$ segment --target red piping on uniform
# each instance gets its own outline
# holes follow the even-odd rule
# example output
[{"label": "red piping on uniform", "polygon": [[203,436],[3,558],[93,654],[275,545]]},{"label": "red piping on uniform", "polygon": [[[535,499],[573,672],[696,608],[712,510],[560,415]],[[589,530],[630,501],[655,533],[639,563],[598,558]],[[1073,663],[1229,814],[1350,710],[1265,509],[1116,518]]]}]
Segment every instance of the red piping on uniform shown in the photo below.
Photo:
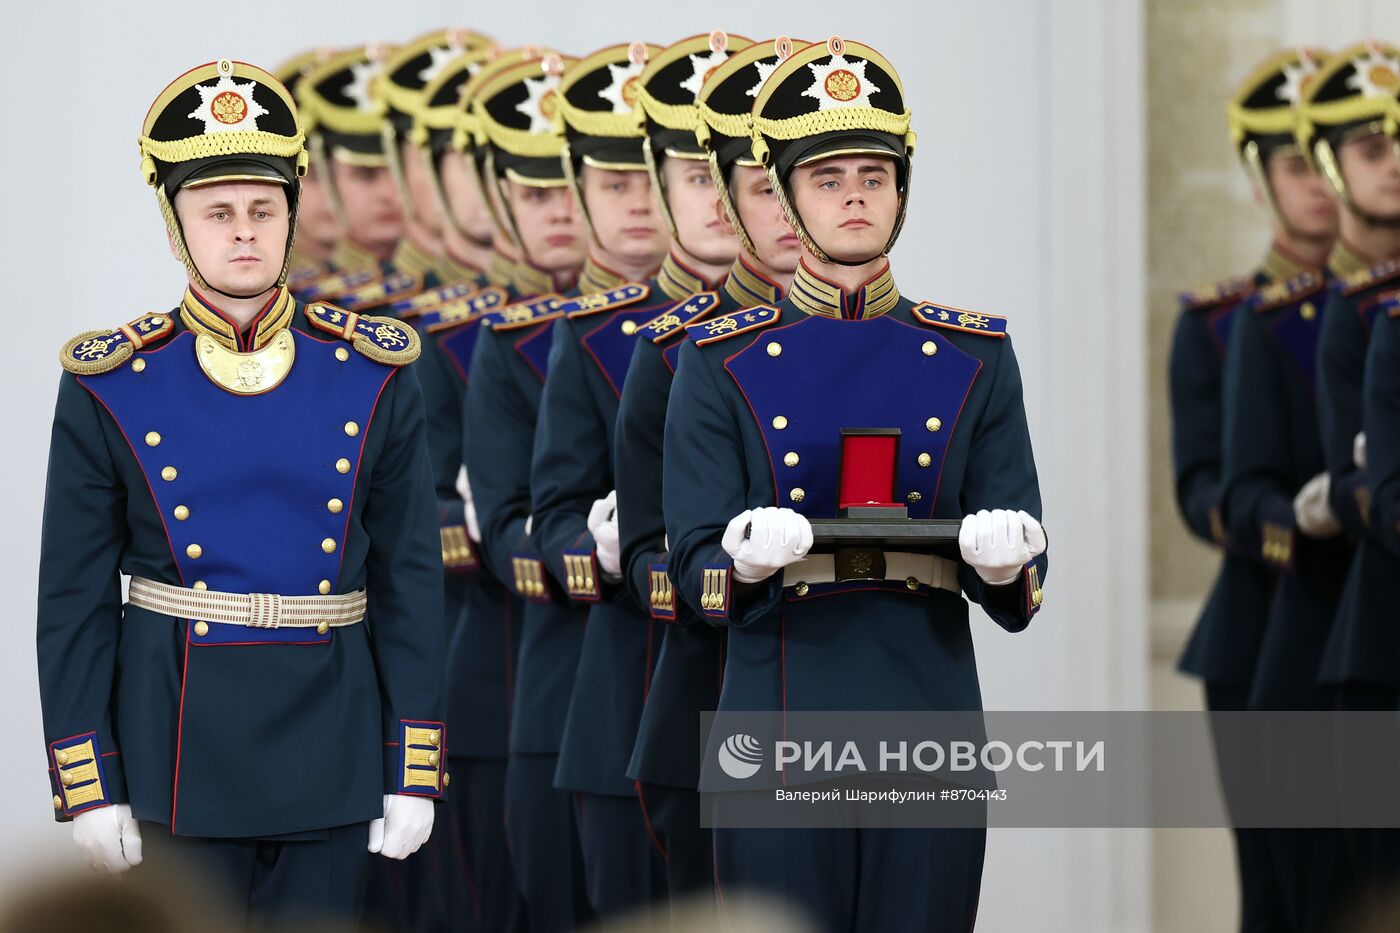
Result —
[{"label": "red piping on uniform", "polygon": [[650,817],[643,793],[641,779],[635,779],[634,785],[647,833],[653,845],[665,864],[669,865],[669,854],[656,835]]},{"label": "red piping on uniform", "polygon": [[644,671],[642,699],[644,703],[649,693],[651,681],[654,643],[655,621],[648,616],[647,623],[647,644]]},{"label": "red piping on uniform", "polygon": [[947,459],[947,453],[951,450],[957,425],[965,408],[973,387],[983,367],[982,361],[978,358],[977,367],[972,379],[969,383],[963,399],[949,429],[947,440],[944,447],[944,455],[940,461],[938,477],[929,507],[929,515],[931,519],[938,499]]},{"label": "red piping on uniform", "polygon": [[345,553],[345,542],[348,535],[348,525],[353,509],[354,498],[360,471],[363,464],[363,453],[365,445],[368,439],[370,427],[377,412],[377,408],[383,392],[392,378],[399,370],[392,368],[385,378],[378,391],[365,424],[360,433],[361,440],[357,453],[355,473],[350,494],[351,508],[345,510],[346,517],[342,528],[340,544],[340,558],[337,563],[336,584],[338,586]]},{"label": "red piping on uniform", "polygon": [[724,895],[720,878],[718,863],[718,846],[712,846],[712,861],[714,868],[714,877],[715,887],[720,913],[721,919],[724,924],[726,929],[731,928]]},{"label": "red piping on uniform", "polygon": [[183,714],[188,667],[190,640],[190,624],[186,621],[185,628],[185,644],[184,661],[182,666],[181,691],[179,710],[177,717],[177,747],[174,776],[172,789],[171,834],[175,835],[176,825],[176,815],[178,803],[178,790],[183,730]]},{"label": "red piping on uniform", "polygon": [[513,657],[511,633],[511,625],[510,600],[503,600],[503,630],[505,654],[504,662],[505,686],[505,716],[507,733],[509,732],[512,718],[513,690]]}]

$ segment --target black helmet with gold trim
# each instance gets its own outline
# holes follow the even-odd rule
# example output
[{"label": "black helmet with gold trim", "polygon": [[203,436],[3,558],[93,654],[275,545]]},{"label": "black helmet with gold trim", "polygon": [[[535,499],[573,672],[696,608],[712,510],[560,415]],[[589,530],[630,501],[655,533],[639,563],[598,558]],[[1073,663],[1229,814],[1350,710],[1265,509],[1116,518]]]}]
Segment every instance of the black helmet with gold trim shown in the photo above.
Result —
[{"label": "black helmet with gold trim", "polygon": [[337,54],[337,50],[331,47],[320,47],[304,51],[283,62],[274,69],[273,73],[292,94],[295,101],[301,106],[301,99],[299,87],[300,80],[317,67],[328,61]]},{"label": "black helmet with gold trim", "polygon": [[900,195],[899,215],[883,252],[888,252],[900,232],[907,204],[911,159],[915,143],[902,84],[892,65],[873,48],[833,36],[824,43],[809,45],[784,60],[762,86],[752,107],[752,154],[768,171],[777,195],[797,236],[813,255],[824,262],[861,265],[833,259],[813,241],[792,204],[787,183],[792,168],[822,159],[845,154],[876,154],[893,158]]},{"label": "black helmet with gold trim", "polygon": [[682,40],[664,49],[648,61],[640,76],[637,99],[644,122],[643,152],[657,202],[672,237],[678,236],[668,201],[664,176],[658,169],[666,158],[706,161],[708,155],[696,136],[701,121],[696,99],[706,79],[732,54],[748,47],[752,41],[716,30]]},{"label": "black helmet with gold trim", "polygon": [[578,182],[582,165],[611,170],[645,170],[643,117],[638,108],[642,73],[648,61],[662,50],[659,46],[639,41],[607,47],[580,60],[566,69],[558,88],[556,129],[562,129],[566,145],[562,157],[566,174],[578,201],[580,212],[591,232],[593,226]]},{"label": "black helmet with gold trim", "polygon": [[707,153],[718,197],[744,249],[755,257],[756,251],[733,204],[728,187],[734,165],[761,167],[753,155],[750,119],[753,104],[766,80],[795,49],[805,47],[808,43],[781,37],[751,44],[741,50],[736,50],[706,78],[697,97],[696,108],[700,121],[696,128],[696,140]]},{"label": "black helmet with gold trim", "polygon": [[1336,159],[1336,150],[1343,143],[1358,136],[1382,132],[1396,137],[1396,96],[1400,91],[1400,48],[1378,41],[1367,41],[1337,52],[1304,89],[1296,133],[1299,146],[1343,198],[1348,197],[1345,183]]},{"label": "black helmet with gold trim", "polygon": [[300,85],[303,101],[303,117],[311,137],[313,153],[318,159],[326,157],[350,164],[380,167],[387,165],[381,126],[382,108],[375,94],[375,84],[393,53],[393,47],[385,44],[371,44],[343,52],[314,68],[304,76]]},{"label": "black helmet with gold trim", "polygon": [[430,82],[452,62],[467,53],[491,47],[494,42],[482,34],[463,28],[450,28],[430,33],[399,47],[388,57],[381,72],[373,83],[372,92],[382,114],[379,130],[383,138],[383,150],[406,213],[413,213],[413,202],[407,189],[400,157],[399,144],[410,139],[414,123],[425,104],[424,92]]},{"label": "black helmet with gold trim", "polygon": [[210,288],[190,257],[173,203],[178,190],[225,181],[261,181],[285,186],[291,222],[278,284],[285,282],[295,225],[299,176],[305,173],[307,162],[305,140],[291,92],[270,73],[249,64],[223,59],[196,67],[177,78],[160,93],[146,115],[139,141],[143,178],[154,187],[166,226],[192,281],[203,288]]}]

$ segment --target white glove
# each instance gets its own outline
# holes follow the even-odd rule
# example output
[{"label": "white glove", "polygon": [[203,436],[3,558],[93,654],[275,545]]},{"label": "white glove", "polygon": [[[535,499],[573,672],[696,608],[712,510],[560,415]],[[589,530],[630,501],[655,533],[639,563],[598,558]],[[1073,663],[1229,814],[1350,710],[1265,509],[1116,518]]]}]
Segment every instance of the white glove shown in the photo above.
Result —
[{"label": "white glove", "polygon": [[[804,559],[813,544],[812,526],[806,517],[788,508],[766,507],[742,512],[730,521],[722,538],[722,545],[733,561],[733,577],[741,583],[754,583],[764,580],[785,567]],[[747,538],[744,531],[751,528]]]},{"label": "white glove", "polygon": [[370,821],[368,851],[390,858],[401,860],[417,851],[429,838],[434,823],[435,807],[432,800],[418,796],[390,794],[383,797],[384,817]]},{"label": "white glove", "polygon": [[1353,448],[1353,458],[1354,464],[1358,469],[1365,470],[1367,465],[1366,458],[1366,436],[1364,431],[1358,433],[1354,439]]},{"label": "white glove", "polygon": [[1332,537],[1340,533],[1342,527],[1331,507],[1329,499],[1330,475],[1324,471],[1310,479],[1296,495],[1293,504],[1295,520],[1299,530],[1309,537],[1321,539]]},{"label": "white glove", "polygon": [[604,577],[613,583],[621,579],[620,550],[620,541],[616,507],[616,491],[612,490],[606,498],[595,500],[591,508],[587,521],[587,526],[594,539],[596,556]]},{"label": "white glove", "polygon": [[980,510],[964,518],[959,535],[961,558],[974,569],[982,580],[990,585],[1005,585],[1015,581],[1027,563],[1044,552],[1047,544],[1044,530],[1037,520],[1024,511],[997,510]]},{"label": "white glove", "polygon": [[465,467],[461,465],[456,482],[456,488],[464,502],[464,518],[468,535],[472,541],[479,544],[481,539],[479,524],[474,502]]},{"label": "white glove", "polygon": [[131,807],[126,804],[117,804],[77,814],[72,820],[74,839],[89,865],[95,870],[116,873],[124,872],[142,862],[142,842],[138,825],[132,815]]}]

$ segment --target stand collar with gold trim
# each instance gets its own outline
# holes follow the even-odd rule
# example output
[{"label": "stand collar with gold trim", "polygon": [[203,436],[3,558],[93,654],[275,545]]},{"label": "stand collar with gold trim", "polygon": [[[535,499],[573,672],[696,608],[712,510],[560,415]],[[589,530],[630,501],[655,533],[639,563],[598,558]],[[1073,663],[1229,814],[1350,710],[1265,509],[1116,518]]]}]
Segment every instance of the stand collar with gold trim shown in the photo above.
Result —
[{"label": "stand collar with gold trim", "polygon": [[1304,272],[1311,271],[1318,271],[1305,264],[1285,250],[1275,242],[1270,247],[1260,267],[1260,271],[1272,282],[1282,282],[1287,281]]},{"label": "stand collar with gold trim", "polygon": [[395,272],[417,276],[420,280],[433,269],[437,259],[414,244],[408,237],[404,237],[400,241],[390,261],[391,266]]},{"label": "stand collar with gold trim", "polygon": [[379,273],[381,269],[378,259],[373,254],[354,245],[348,239],[342,238],[337,244],[330,259],[330,263],[336,272],[372,272]]},{"label": "stand collar with gold trim", "polygon": [[1375,264],[1372,260],[1363,257],[1355,248],[1350,246],[1339,237],[1334,244],[1327,261],[1327,269],[1334,276],[1338,278],[1345,278],[1368,269]]},{"label": "stand collar with gold trim", "polygon": [[609,268],[597,262],[590,254],[585,262],[578,280],[578,286],[582,294],[586,295],[599,293],[613,289],[627,283],[627,279]]},{"label": "stand collar with gold trim", "polygon": [[784,291],[781,286],[750,266],[741,253],[736,259],[724,283],[723,288],[727,295],[742,307],[752,307],[760,304],[775,305],[783,300]]},{"label": "stand collar with gold trim", "polygon": [[514,277],[515,262],[497,253],[493,254],[485,274],[489,283],[495,286],[508,286],[513,283]]},{"label": "stand collar with gold trim", "polygon": [[657,286],[671,301],[679,301],[704,291],[712,290],[718,286],[711,286],[700,274],[689,267],[674,252],[669,251],[656,275]]},{"label": "stand collar with gold trim", "polygon": [[296,304],[286,287],[278,287],[244,333],[220,311],[191,287],[187,287],[180,306],[180,316],[188,328],[197,335],[208,335],[229,351],[244,352],[263,349],[277,333],[288,327],[292,321]]},{"label": "stand collar with gold trim", "polygon": [[819,276],[808,267],[804,259],[799,263],[789,295],[791,302],[805,313],[846,320],[864,320],[884,314],[897,306],[900,296],[887,261],[880,272],[865,283],[853,294],[847,296],[842,287]]}]

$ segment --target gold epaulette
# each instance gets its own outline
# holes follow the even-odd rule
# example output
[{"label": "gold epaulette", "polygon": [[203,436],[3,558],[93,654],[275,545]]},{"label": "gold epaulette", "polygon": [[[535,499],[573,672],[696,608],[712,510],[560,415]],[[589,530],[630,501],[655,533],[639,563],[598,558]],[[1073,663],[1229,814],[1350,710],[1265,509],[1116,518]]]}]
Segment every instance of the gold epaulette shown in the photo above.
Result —
[{"label": "gold epaulette", "polygon": [[1231,302],[1241,300],[1255,288],[1252,276],[1239,276],[1179,293],[1180,310],[1187,311],[1209,310]]},{"label": "gold epaulette", "polygon": [[1400,259],[1391,259],[1344,277],[1342,281],[1342,293],[1348,296],[1395,279],[1400,279]]},{"label": "gold epaulette", "polygon": [[772,325],[780,319],[780,313],[776,307],[765,305],[758,305],[686,327],[686,331],[693,343],[698,346],[704,346],[739,334],[754,331]]},{"label": "gold epaulette", "polygon": [[945,306],[929,302],[923,302],[913,307],[911,311],[915,318],[929,325],[969,333],[974,333],[1001,339],[1007,337],[1007,321],[1004,317]]},{"label": "gold epaulette", "polygon": [[519,302],[489,313],[483,317],[483,322],[494,330],[507,331],[530,326],[562,317],[564,312],[558,307],[564,299],[559,294],[549,294],[523,302]]},{"label": "gold epaulette", "polygon": [[655,318],[639,327],[637,333],[658,344],[682,332],[683,328],[700,321],[719,305],[718,292],[707,291],[698,293],[673,304]]},{"label": "gold epaulette", "polygon": [[645,299],[650,293],[650,288],[647,284],[627,283],[620,286],[601,292],[578,296],[561,302],[557,310],[571,318],[582,317],[631,305]]},{"label": "gold epaulette", "polygon": [[78,375],[96,375],[114,370],[137,351],[169,335],[174,329],[174,317],[168,313],[155,312],[146,314],[113,330],[97,330],[83,332],[65,343],[60,352],[60,362],[64,369]]},{"label": "gold epaulette", "polygon": [[1255,312],[1266,312],[1291,304],[1320,290],[1325,282],[1324,278],[1317,272],[1304,272],[1288,280],[1267,284],[1256,293],[1252,306]]},{"label": "gold epaulette", "polygon": [[420,354],[420,342],[417,332],[393,318],[358,314],[326,304],[317,303],[305,306],[305,317],[313,327],[335,335],[351,343],[356,350],[370,359],[386,365],[399,366],[414,362]]}]

